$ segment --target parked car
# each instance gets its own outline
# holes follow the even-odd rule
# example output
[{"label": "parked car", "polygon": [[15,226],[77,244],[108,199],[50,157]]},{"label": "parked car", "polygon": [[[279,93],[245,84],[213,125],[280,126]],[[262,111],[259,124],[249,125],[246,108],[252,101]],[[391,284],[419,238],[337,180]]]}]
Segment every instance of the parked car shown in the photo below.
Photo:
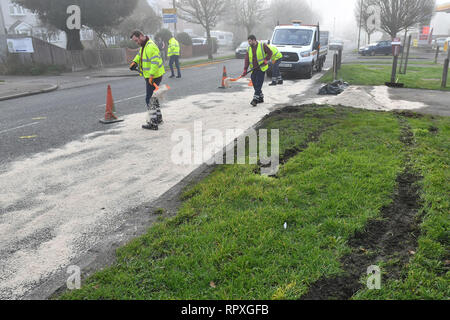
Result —
[{"label": "parked car", "polygon": [[334,39],[330,41],[329,46],[329,50],[334,50],[336,51],[343,50],[344,46],[344,41],[335,39]]},{"label": "parked car", "polygon": [[245,58],[249,46],[248,41],[244,41],[236,48],[235,55],[237,59],[241,59]]},{"label": "parked car", "polygon": [[[363,55],[364,56],[371,55],[369,56],[382,55],[392,55],[392,42],[390,41],[378,41],[380,42],[370,44],[367,46],[363,47],[359,49],[359,54]],[[403,50],[403,46],[401,46],[400,52],[404,51]]]},{"label": "parked car", "polygon": [[207,38],[204,38],[200,37],[198,38],[192,38],[193,47],[194,46],[206,45],[207,43]]}]

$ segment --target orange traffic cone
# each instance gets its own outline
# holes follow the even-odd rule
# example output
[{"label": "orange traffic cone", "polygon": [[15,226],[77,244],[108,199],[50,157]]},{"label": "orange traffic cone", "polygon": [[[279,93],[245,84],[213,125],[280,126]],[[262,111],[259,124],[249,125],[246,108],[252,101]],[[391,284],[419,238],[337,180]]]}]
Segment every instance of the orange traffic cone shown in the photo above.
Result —
[{"label": "orange traffic cone", "polygon": [[250,80],[248,86],[251,87],[253,87],[253,83],[251,79]]},{"label": "orange traffic cone", "polygon": [[225,89],[226,88],[225,83],[225,79],[227,79],[227,75],[226,66],[224,66],[223,69],[223,74],[222,78],[221,87],[218,88],[223,89]]},{"label": "orange traffic cone", "polygon": [[108,124],[120,122],[124,121],[123,119],[119,118],[114,114],[115,112],[115,107],[112,95],[111,85],[108,85],[107,94],[107,100],[106,105],[105,118],[100,120],[100,122],[104,124]]}]

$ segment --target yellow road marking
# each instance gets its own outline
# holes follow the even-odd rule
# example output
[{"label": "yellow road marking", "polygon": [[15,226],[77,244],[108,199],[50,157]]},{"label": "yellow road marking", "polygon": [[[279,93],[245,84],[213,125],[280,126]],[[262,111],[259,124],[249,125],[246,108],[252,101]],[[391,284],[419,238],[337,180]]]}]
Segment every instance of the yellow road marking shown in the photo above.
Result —
[{"label": "yellow road marking", "polygon": [[36,135],[31,135],[33,136],[23,136],[19,138],[21,139],[33,139],[37,137]]},{"label": "yellow road marking", "polygon": [[45,120],[48,118],[46,117],[35,117],[37,118],[32,118],[32,120]]}]

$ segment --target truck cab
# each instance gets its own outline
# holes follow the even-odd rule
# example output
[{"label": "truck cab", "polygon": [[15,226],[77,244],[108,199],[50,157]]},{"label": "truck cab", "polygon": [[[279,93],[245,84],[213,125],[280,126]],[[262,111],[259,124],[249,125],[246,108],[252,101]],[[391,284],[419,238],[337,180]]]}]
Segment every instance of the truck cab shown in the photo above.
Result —
[{"label": "truck cab", "polygon": [[277,48],[283,54],[283,58],[280,67],[281,72],[287,72],[296,74],[308,78],[312,77],[314,70],[321,71],[325,62],[328,51],[328,32],[321,32],[319,25],[305,25],[298,21],[293,21],[292,25],[282,25],[275,27],[270,43]]}]

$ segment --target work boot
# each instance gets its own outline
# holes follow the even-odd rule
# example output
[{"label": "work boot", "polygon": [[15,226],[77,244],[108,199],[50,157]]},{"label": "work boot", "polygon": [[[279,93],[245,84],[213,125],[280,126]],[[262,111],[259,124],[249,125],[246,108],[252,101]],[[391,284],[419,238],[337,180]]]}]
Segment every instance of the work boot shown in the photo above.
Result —
[{"label": "work boot", "polygon": [[179,75],[175,78],[181,78],[181,75]]},{"label": "work boot", "polygon": [[257,99],[257,103],[260,104],[260,103],[264,103],[264,97],[261,97]]},{"label": "work boot", "polygon": [[175,76],[176,75],[172,75],[168,78],[174,78]]},{"label": "work boot", "polygon": [[157,110],[157,121],[158,125],[161,124],[163,124],[164,121],[163,120],[162,114],[160,110],[158,108]]},{"label": "work boot", "polygon": [[146,123],[148,124],[142,126],[143,129],[149,130],[158,131],[159,127],[158,129],[158,125],[150,123]]},{"label": "work boot", "polygon": [[276,81],[272,81],[269,85],[270,86],[276,86],[277,84],[277,82]]},{"label": "work boot", "polygon": [[256,107],[258,103],[258,100],[257,99],[253,99],[250,104],[254,107]]},{"label": "work boot", "polygon": [[278,83],[278,85],[283,85],[283,80],[279,80]]}]

